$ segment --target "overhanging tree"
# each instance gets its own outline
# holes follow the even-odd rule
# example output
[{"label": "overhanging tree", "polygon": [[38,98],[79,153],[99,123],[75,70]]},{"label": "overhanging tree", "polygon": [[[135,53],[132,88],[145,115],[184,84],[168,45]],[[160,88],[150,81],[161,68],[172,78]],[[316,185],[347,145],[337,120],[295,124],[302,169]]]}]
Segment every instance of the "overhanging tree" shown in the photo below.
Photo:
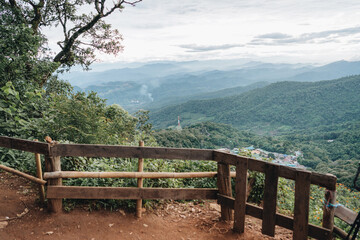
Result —
[{"label": "overhanging tree", "polygon": [[[40,45],[38,46],[37,53],[42,53],[41,56],[46,58],[51,57],[53,62],[57,64],[55,68],[49,68],[38,81],[39,85],[42,86],[57,68],[68,69],[77,64],[82,65],[84,69],[88,69],[91,64],[96,60],[96,51],[111,54],[117,54],[123,50],[121,43],[122,37],[117,29],[113,29],[111,25],[105,22],[105,18],[114,13],[122,10],[126,4],[133,6],[143,0],[132,1],[116,0],[118,1],[95,0],[54,0],[50,1],[40,0],[0,0],[2,6],[0,14],[8,16],[7,21],[12,22],[17,25],[26,26],[31,29],[33,35],[41,37]],[[63,30],[61,38],[58,42],[60,49],[57,53],[52,54],[50,50],[45,48],[47,38],[43,34],[45,27],[59,27]]]}]

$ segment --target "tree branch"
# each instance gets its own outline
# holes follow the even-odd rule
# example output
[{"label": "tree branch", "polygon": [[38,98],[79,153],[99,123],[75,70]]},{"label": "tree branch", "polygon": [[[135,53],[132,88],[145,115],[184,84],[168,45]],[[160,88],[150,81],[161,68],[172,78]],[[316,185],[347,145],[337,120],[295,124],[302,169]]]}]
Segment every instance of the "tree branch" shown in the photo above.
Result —
[{"label": "tree branch", "polygon": [[56,55],[53,61],[56,62],[63,63],[61,64],[66,63],[67,59],[65,58],[64,60],[64,57],[68,55],[71,51],[71,49],[74,44],[76,40],[80,35],[84,33],[90,29],[101,19],[101,15],[97,14],[99,15],[94,16],[94,18],[88,23],[84,26],[77,30],[68,40],[64,42],[64,46],[62,50]]}]

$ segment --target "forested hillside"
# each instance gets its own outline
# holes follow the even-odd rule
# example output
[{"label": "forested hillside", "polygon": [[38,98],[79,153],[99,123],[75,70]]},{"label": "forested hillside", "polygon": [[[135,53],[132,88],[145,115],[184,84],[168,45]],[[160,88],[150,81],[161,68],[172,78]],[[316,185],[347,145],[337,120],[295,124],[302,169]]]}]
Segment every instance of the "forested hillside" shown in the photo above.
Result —
[{"label": "forested hillside", "polygon": [[[321,66],[316,66],[301,64],[267,63],[259,62],[247,62],[241,61],[235,60],[194,61],[186,62],[181,62],[171,61],[142,64],[109,65],[110,70],[100,72],[86,73],[77,72],[65,74],[64,78],[69,79],[72,84],[79,86],[86,92],[92,90],[96,92],[103,98],[107,99],[109,104],[117,103],[129,111],[135,111],[142,108],[147,109],[153,109],[166,106],[183,103],[190,100],[196,100],[223,97],[234,95],[229,93],[218,96],[212,92],[222,90],[225,92],[231,92],[230,88],[247,87],[249,90],[259,83],[267,82],[272,83],[282,81],[296,81],[309,82],[334,79],[339,77],[360,74],[360,62],[354,62],[340,61]],[[200,97],[205,95],[209,97]]]},{"label": "forested hillside", "polygon": [[335,80],[315,82],[279,82],[235,96],[208,100],[192,101],[179,105],[168,107],[151,113],[151,118],[156,128],[165,128],[176,124],[177,116],[181,117],[183,125],[185,125],[206,120],[230,124],[240,129],[248,129],[266,131],[287,131],[291,129],[304,129],[310,127],[317,127],[323,125],[337,124],[360,120],[360,75],[356,75]]},{"label": "forested hillside", "polygon": [[221,148],[235,148],[252,146],[272,152],[276,152],[286,154],[292,154],[296,151],[301,151],[304,155],[299,159],[300,163],[314,170],[325,173],[334,173],[339,179],[340,182],[352,187],[352,182],[360,157],[360,122],[349,124],[345,124],[335,125],[331,127],[313,128],[303,132],[294,132],[281,136],[260,136],[248,131],[239,130],[229,125],[225,124],[209,122],[204,122],[184,127],[181,131],[177,130],[159,130],[154,135],[158,143],[163,147],[208,148],[212,149]]}]

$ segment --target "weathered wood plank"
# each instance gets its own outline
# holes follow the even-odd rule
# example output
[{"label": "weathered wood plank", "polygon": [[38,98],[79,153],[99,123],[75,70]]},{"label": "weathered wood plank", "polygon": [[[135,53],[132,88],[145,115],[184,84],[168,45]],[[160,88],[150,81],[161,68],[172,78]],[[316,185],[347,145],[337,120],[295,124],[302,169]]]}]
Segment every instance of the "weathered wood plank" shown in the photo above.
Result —
[{"label": "weathered wood plank", "polygon": [[334,223],[335,209],[332,205],[336,204],[336,192],[337,191],[333,190],[326,189],[325,194],[325,198],[326,202],[323,207],[323,221],[322,225],[323,227],[331,230],[332,231],[334,227]]},{"label": "weathered wood plank", "polygon": [[350,209],[349,209],[344,206],[340,205],[335,208],[335,216],[339,218],[344,221],[350,225],[352,225],[356,219],[358,213],[355,212]]},{"label": "weathered wood plank", "polygon": [[[220,194],[231,197],[232,195],[231,181],[230,174],[230,166],[231,165],[227,164],[218,163],[217,184],[218,190]],[[232,220],[232,210],[225,205],[221,205],[221,219],[225,221]]]},{"label": "weathered wood plank", "polygon": [[311,172],[305,171],[296,171],[295,190],[295,199],[294,214],[293,239],[297,240],[306,239],[308,235],[308,227],[309,205],[310,192],[311,176]]},{"label": "weathered wood plank", "polygon": [[[329,229],[323,228],[309,223],[308,228],[308,236],[309,236],[316,239],[327,239],[330,235],[331,237],[331,232]],[[277,213],[276,216],[276,225],[283,227],[290,230],[293,230],[294,221],[293,218]],[[256,218],[261,219],[263,218],[263,209],[260,207],[252,204],[246,203],[246,214]],[[225,196],[220,194],[218,194],[218,203],[224,204],[233,209],[235,200],[234,198]]]},{"label": "weathered wood plank", "polygon": [[[34,154],[36,166],[36,174],[37,178],[43,180],[43,176],[41,162],[40,154],[36,153]],[[44,204],[45,202],[45,189],[43,185],[40,185],[38,186],[39,190],[39,198],[41,203]],[[37,141],[36,139],[35,141]]]},{"label": "weathered wood plank", "polygon": [[9,172],[16,175],[27,179],[38,184],[42,185],[46,184],[46,181],[43,180],[30,175],[19,171],[15,169],[2,165],[0,165],[0,169],[4,170],[5,171]]},{"label": "weathered wood plank", "polygon": [[348,234],[346,232],[339,228],[335,226],[334,225],[333,232],[338,235],[341,239],[346,239]]},{"label": "weathered wood plank", "polygon": [[248,159],[242,159],[242,161],[238,161],[236,165],[236,176],[237,176],[235,180],[235,191],[236,197],[235,195],[234,216],[234,231],[239,233],[243,233],[245,228],[245,219],[246,209],[247,177],[248,163]]},{"label": "weathered wood plank", "polygon": [[33,141],[14,138],[2,136],[0,136],[0,147],[10,148],[13,149],[25,151],[34,153],[47,154],[48,152],[48,144],[46,143],[37,142]]},{"label": "weathered wood plank", "polygon": [[[142,214],[142,199],[137,199],[136,208],[136,216],[139,218],[141,218]],[[144,159],[143,158],[139,158],[138,161],[138,172],[143,172]],[[143,183],[144,179],[142,178],[138,178],[137,181],[137,187],[141,188],[143,187]],[[139,147],[144,147],[144,141],[139,141]]]},{"label": "weathered wood plank", "polygon": [[180,189],[152,188],[132,188],[110,187],[89,187],[67,186],[49,186],[47,190],[48,190],[47,197],[51,199],[59,199],[63,198],[76,199],[167,199],[180,200],[203,199],[216,199],[218,191],[217,189],[206,189],[202,188],[188,189],[184,188]]},{"label": "weathered wood plank", "polygon": [[[279,177],[287,178],[288,179],[295,180],[296,176],[297,168],[289,167],[267,162],[265,161],[254,159],[227,153],[214,150],[214,160],[220,162],[232,165],[236,165],[236,163],[242,159],[248,159],[249,170],[256,171],[264,173],[265,171],[265,166],[270,165],[274,165],[279,166]],[[311,177],[311,184],[320,185],[318,186],[324,187],[330,190],[335,190],[336,186],[336,176],[329,174],[323,174],[312,172]]]},{"label": "weathered wood plank", "polygon": [[213,150],[199,149],[189,149],[171,148],[149,147],[123,146],[99,145],[75,144],[58,144],[52,147],[53,155],[66,156],[73,156],[96,157],[112,157],[135,158],[148,158],[171,159],[194,160],[213,160]]},{"label": "weathered wood plank", "polygon": [[279,171],[279,166],[273,165],[267,165],[265,171],[265,184],[264,191],[263,210],[262,233],[270,236],[274,237],[275,231],[276,216],[277,196],[277,191]]},{"label": "weathered wood plank", "polygon": [[225,195],[218,193],[217,196],[217,202],[218,204],[227,206],[229,208],[234,209],[234,206],[235,198],[231,197],[229,197]]},{"label": "weathered wood plank", "polygon": [[[216,177],[218,173],[216,172],[88,172],[66,171],[59,171],[55,172],[44,172],[44,179],[65,178],[209,178]],[[230,174],[231,178],[236,176],[236,172],[231,172]]]},{"label": "weathered wood plank", "polygon": [[[46,164],[46,168],[50,170],[48,171],[61,171],[61,161],[60,156],[51,156],[45,155]],[[50,199],[48,195],[49,194],[47,191],[47,198],[49,198],[49,207],[51,212],[58,213],[62,211],[62,199]],[[51,179],[49,182],[48,190],[50,186],[61,186],[62,184],[62,180],[61,178],[57,178],[55,179]]]},{"label": "weathered wood plank", "polygon": [[[323,228],[322,227],[311,224],[308,224],[308,236],[317,239],[327,239],[331,236],[331,232],[329,229]],[[283,227],[290,230],[293,230],[294,223],[294,219],[290,217],[281,214],[277,214],[276,217],[276,225]]]}]

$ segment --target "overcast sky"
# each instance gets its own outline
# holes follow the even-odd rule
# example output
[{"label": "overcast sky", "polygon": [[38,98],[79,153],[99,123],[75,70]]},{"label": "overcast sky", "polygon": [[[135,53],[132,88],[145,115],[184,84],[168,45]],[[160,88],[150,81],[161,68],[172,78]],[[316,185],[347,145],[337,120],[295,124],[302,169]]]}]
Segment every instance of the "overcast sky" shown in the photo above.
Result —
[{"label": "overcast sky", "polygon": [[144,0],[135,7],[126,6],[122,13],[113,14],[106,20],[123,34],[125,51],[116,57],[103,55],[99,56],[104,62],[113,61],[126,61],[124,62],[159,60],[190,60],[246,58],[274,62],[285,62],[326,63],[343,59],[351,61],[360,59],[360,0],[254,0],[250,1],[236,0]]}]

